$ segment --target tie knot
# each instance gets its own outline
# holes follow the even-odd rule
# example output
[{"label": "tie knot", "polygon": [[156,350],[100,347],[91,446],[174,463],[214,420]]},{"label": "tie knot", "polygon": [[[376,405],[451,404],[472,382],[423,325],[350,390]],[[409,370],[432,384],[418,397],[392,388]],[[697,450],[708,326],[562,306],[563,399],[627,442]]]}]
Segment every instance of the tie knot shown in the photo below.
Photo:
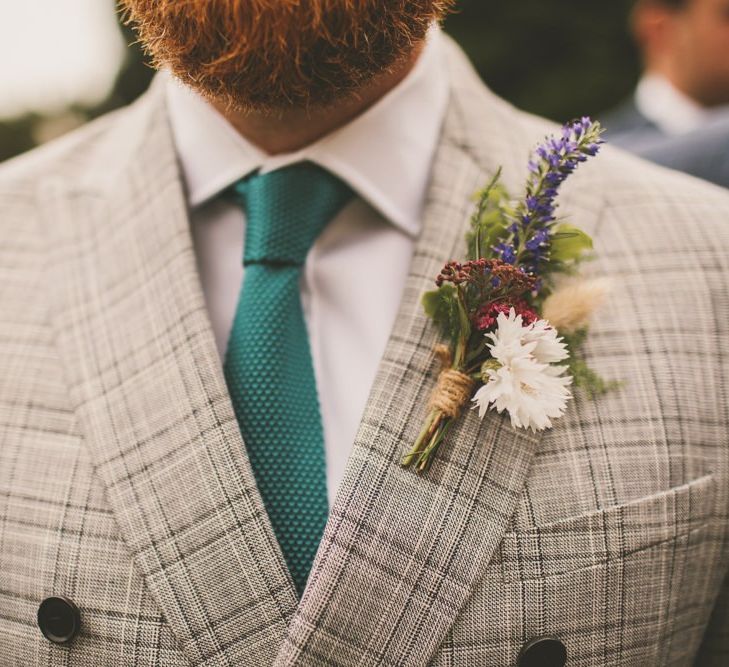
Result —
[{"label": "tie knot", "polygon": [[323,229],[351,197],[353,192],[347,184],[323,168],[311,162],[299,162],[265,174],[255,173],[241,180],[233,188],[246,214],[246,224],[244,264],[264,263],[302,266],[309,250]]}]

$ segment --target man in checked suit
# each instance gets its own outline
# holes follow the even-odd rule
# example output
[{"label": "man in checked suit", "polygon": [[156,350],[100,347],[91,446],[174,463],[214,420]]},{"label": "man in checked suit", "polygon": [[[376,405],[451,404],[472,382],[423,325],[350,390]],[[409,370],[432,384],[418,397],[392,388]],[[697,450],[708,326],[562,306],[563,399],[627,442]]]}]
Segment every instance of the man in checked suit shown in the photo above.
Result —
[{"label": "man in checked suit", "polygon": [[[374,0],[364,3],[245,0],[127,0],[142,38],[165,71],[137,103],[0,169],[0,664],[96,666],[475,665],[726,665],[729,658],[729,388],[729,224],[729,198],[724,191],[609,149],[572,179],[561,203],[572,219],[594,237],[597,255],[588,272],[612,278],[615,288],[594,322],[585,352],[591,366],[623,387],[591,402],[578,392],[554,428],[538,434],[512,428],[506,415],[466,411],[426,475],[401,467],[400,460],[417,436],[437,373],[431,352],[439,337],[419,303],[445,261],[462,256],[474,193],[502,166],[506,184],[517,193],[530,149],[554,126],[516,110],[487,90],[458,46],[437,27],[449,2]],[[293,210],[298,222],[282,240],[273,238]]]}]

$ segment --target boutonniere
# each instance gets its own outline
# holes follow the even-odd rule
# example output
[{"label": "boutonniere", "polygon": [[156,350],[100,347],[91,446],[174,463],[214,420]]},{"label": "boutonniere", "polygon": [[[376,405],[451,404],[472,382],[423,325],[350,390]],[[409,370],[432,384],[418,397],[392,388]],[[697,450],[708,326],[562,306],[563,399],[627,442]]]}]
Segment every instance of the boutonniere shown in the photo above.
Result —
[{"label": "boutonniere", "polygon": [[573,386],[582,386],[592,397],[613,387],[588,367],[578,352],[585,339],[590,315],[606,294],[607,284],[601,279],[580,279],[577,267],[591,254],[592,240],[585,232],[555,216],[559,187],[580,163],[599,153],[602,129],[598,123],[584,118],[565,125],[560,136],[547,137],[530,158],[524,198],[514,201],[500,181],[501,170],[474,197],[476,205],[466,240],[469,257],[465,262],[448,261],[434,281],[438,288],[423,295],[424,310],[439,328],[446,341],[434,350],[443,365],[429,402],[427,417],[416,443],[402,461],[403,466],[414,464],[419,472],[426,471],[452,424],[470,402],[482,419],[488,410],[507,411],[514,427],[541,430],[552,427],[552,420],[563,415]]}]

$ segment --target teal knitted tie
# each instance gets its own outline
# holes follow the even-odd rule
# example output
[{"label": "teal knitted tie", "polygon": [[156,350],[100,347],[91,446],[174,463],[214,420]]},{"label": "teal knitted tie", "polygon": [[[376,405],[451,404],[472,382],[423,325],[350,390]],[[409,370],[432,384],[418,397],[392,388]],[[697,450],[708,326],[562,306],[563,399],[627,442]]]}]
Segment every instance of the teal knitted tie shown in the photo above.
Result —
[{"label": "teal knitted tie", "polygon": [[244,257],[245,275],[224,364],[225,375],[235,412],[258,486],[275,533],[300,596],[303,590],[328,517],[325,453],[321,418],[309,341],[299,293],[300,279],[307,252],[325,226],[353,195],[347,184],[311,162],[301,162],[262,175],[257,173],[235,184],[234,191],[246,214],[246,225]]}]

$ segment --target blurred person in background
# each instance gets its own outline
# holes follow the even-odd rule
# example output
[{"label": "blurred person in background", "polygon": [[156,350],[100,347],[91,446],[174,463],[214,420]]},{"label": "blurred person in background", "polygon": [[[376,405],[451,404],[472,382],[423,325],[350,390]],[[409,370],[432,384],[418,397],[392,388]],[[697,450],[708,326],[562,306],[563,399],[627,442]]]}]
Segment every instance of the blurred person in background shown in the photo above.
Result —
[{"label": "blurred person in background", "polygon": [[[694,131],[676,136],[667,137],[638,146],[633,151],[638,155],[661,165],[687,173],[724,187],[729,188],[729,118],[715,120]],[[629,151],[631,146],[625,146]]]},{"label": "blurred person in background", "polygon": [[661,137],[685,134],[701,128],[706,123],[722,117],[729,117],[729,0],[637,0],[631,16],[632,29],[643,56],[644,71],[633,96],[614,112],[605,116],[604,120],[611,142],[632,146]]},{"label": "blurred person in background", "polygon": [[632,30],[644,60],[644,71],[633,96],[620,107],[603,118],[609,141],[656,162],[729,187],[729,35],[729,0],[638,0],[631,15]]},{"label": "blurred person in background", "polygon": [[125,0],[141,39],[162,71],[138,101],[0,166],[0,663],[18,666],[257,667],[540,665],[723,665],[729,652],[729,415],[727,408],[729,289],[729,194],[608,149],[571,179],[564,191],[563,206],[594,239],[598,252],[589,270],[617,284],[592,326],[584,361],[623,387],[593,400],[577,392],[556,428],[538,433],[513,427],[505,414],[465,411],[429,472],[419,476],[399,463],[421,429],[435,377],[433,349],[439,338],[419,301],[445,263],[464,253],[476,192],[499,171],[511,193],[523,190],[530,150],[557,126],[516,109],[487,89],[459,45],[439,28],[451,2],[433,0]]}]

